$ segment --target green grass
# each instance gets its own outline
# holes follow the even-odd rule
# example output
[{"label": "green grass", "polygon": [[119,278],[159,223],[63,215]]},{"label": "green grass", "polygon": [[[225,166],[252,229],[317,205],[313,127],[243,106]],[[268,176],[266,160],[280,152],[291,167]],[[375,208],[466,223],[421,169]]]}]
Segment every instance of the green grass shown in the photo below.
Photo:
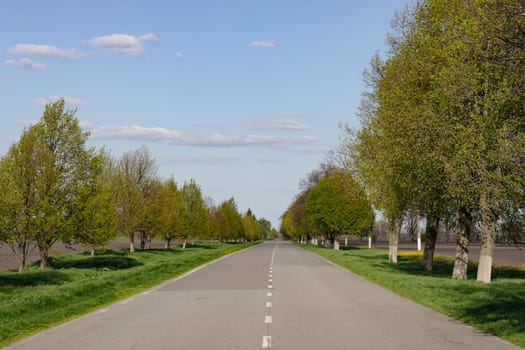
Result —
[{"label": "green grass", "polygon": [[489,284],[480,283],[475,281],[477,265],[470,263],[468,273],[469,279],[465,281],[452,280],[453,259],[449,257],[436,257],[433,272],[422,271],[420,267],[421,255],[401,252],[397,264],[388,264],[388,252],[384,250],[353,248],[337,251],[311,246],[300,246],[325,258],[373,282],[388,288],[396,293],[477,328],[483,331],[500,337],[525,348],[525,267],[496,266],[493,270],[493,281]]},{"label": "green grass", "polygon": [[104,254],[93,257],[86,254],[73,254],[50,258],[48,270],[40,271],[35,263],[25,273],[11,272],[0,272],[0,346],[8,344],[14,341],[84,314],[98,308],[142,291],[190,270],[198,266],[232,252],[246,248],[254,244],[227,244],[211,243],[193,246],[185,249],[175,248],[168,250],[152,250],[136,251],[133,255],[124,250],[109,250]]}]

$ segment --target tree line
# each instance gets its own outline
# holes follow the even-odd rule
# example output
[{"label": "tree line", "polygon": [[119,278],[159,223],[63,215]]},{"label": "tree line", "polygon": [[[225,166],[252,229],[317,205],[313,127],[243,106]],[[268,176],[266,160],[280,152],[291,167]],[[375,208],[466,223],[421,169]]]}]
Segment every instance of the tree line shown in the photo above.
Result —
[{"label": "tree line", "polygon": [[82,130],[73,110],[66,110],[64,98],[47,104],[41,120],[25,129],[17,142],[13,143],[0,162],[0,242],[8,245],[19,260],[19,271],[23,271],[29,254],[36,248],[39,252],[41,269],[46,267],[50,250],[56,242],[61,241],[67,245],[78,243],[92,248],[92,255],[97,247],[106,247],[115,237],[127,237],[130,245],[130,252],[134,251],[137,237],[142,249],[150,245],[152,238],[163,240],[168,250],[174,241],[182,242],[184,248],[189,240],[210,239],[225,241],[255,240],[266,238],[275,233],[269,221],[263,218],[257,219],[250,209],[241,215],[233,197],[217,206],[203,195],[201,188],[193,179],[179,186],[172,177],[163,180],[159,175],[156,162],[145,146],[115,158],[104,148],[100,149],[88,148],[86,144],[90,133]]},{"label": "tree line", "polygon": [[[425,224],[422,269],[432,270],[434,251],[438,231],[444,226],[456,232],[457,244],[452,279],[467,279],[468,250],[474,231],[478,234],[481,247],[477,276],[477,281],[490,282],[496,237],[508,242],[522,241],[525,234],[525,13],[522,0],[422,0],[395,15],[392,21],[392,33],[387,37],[388,49],[384,57],[376,53],[364,75],[366,86],[359,109],[361,128],[356,130],[344,125],[345,137],[333,163],[346,170],[361,187],[375,209],[381,212],[386,221],[389,244],[389,261],[396,264],[399,235],[403,223],[414,219]],[[318,226],[313,212],[312,195],[309,188],[299,194],[282,218],[283,230],[297,237],[320,231],[328,234],[332,228]],[[337,218],[342,227],[333,226],[340,235],[349,231],[342,223],[358,212],[349,212],[339,217],[334,209],[325,217]],[[328,178],[327,166],[313,172],[313,178]],[[335,203],[339,200],[334,197],[324,205]]]},{"label": "tree line", "polygon": [[497,233],[501,232],[509,240],[523,238],[525,179],[525,92],[525,14],[522,2],[515,0],[424,0],[394,17],[393,32],[389,37],[389,51],[385,60],[376,54],[364,76],[368,89],[363,95],[360,110],[362,128],[357,131],[349,130],[346,146],[350,164],[356,175],[364,185],[375,207],[381,210],[387,219],[391,261],[396,262],[399,230],[404,217],[409,213],[416,213],[426,221],[424,251],[422,267],[431,271],[437,232],[441,225],[453,222],[456,231],[457,243],[453,278],[467,279],[468,249],[473,230],[479,226],[481,247],[477,281],[490,282],[493,255]]},{"label": "tree line", "polygon": [[282,216],[281,231],[283,235],[289,238],[303,242],[310,240],[316,243],[320,237],[322,241],[326,240],[326,245],[337,250],[339,246],[338,235],[369,236],[373,229],[375,218],[372,206],[362,186],[353,178],[351,173],[346,169],[332,165],[325,165],[310,173],[302,183],[302,191],[298,194]]}]

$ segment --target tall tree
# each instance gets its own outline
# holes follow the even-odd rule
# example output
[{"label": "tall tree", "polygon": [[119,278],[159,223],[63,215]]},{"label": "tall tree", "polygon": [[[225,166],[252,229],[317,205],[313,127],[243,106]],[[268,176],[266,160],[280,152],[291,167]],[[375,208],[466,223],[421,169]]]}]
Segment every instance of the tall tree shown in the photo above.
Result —
[{"label": "tall tree", "polygon": [[154,196],[157,188],[157,169],[154,158],[150,154],[146,147],[144,146],[134,151],[125,153],[120,158],[117,165],[114,188],[116,192],[117,211],[119,215],[119,230],[129,238],[130,242],[130,252],[134,252],[135,248],[135,234],[138,232],[144,232],[148,230],[148,200]]},{"label": "tall tree", "polygon": [[88,182],[90,170],[90,164],[93,153],[93,149],[87,149],[85,143],[90,133],[83,132],[75,116],[75,110],[66,110],[64,98],[55,102],[47,104],[41,120],[23,132],[22,138],[34,139],[34,145],[26,150],[32,153],[29,157],[33,157],[34,177],[30,180],[34,195],[34,200],[29,209],[34,220],[33,228],[34,240],[39,250],[41,268],[46,268],[49,250],[57,240],[67,241],[74,235],[77,218],[77,214],[74,209],[77,201],[81,199],[82,188]]}]

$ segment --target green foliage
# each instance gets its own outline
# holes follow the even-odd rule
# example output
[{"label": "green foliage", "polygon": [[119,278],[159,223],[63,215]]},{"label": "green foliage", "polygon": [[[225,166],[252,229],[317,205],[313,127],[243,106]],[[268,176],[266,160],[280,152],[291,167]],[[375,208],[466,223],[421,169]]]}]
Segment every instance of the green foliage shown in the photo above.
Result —
[{"label": "green foliage", "polygon": [[[516,0],[485,0],[476,2],[433,0],[425,0],[395,18],[389,58],[384,62],[376,57],[372,60],[370,72],[365,76],[369,90],[363,96],[360,113],[363,126],[350,141],[348,149],[352,152],[353,163],[375,206],[389,218],[400,218],[409,210],[417,212],[430,222],[439,219],[449,221],[459,217],[458,211],[465,210],[480,217],[483,258],[492,255],[497,223],[506,212],[522,208],[524,199],[525,121],[523,114],[525,103],[525,49],[522,30],[525,24],[521,2]],[[481,263],[479,269],[485,271],[481,280],[490,281],[490,264]]]},{"label": "green foliage", "polygon": [[49,250],[57,240],[69,241],[73,236],[78,218],[75,208],[82,199],[82,193],[89,182],[90,172],[90,163],[94,153],[85,146],[88,135],[82,131],[77,120],[74,116],[75,110],[65,110],[65,101],[61,99],[55,102],[47,104],[41,120],[23,131],[20,140],[12,146],[2,162],[2,172],[6,177],[1,185],[7,191],[4,200],[6,215],[2,225],[9,233],[8,240],[21,257],[21,270],[25,262],[23,257],[27,252],[27,242],[34,242],[40,251],[41,267],[45,268]]},{"label": "green foliage", "polygon": [[375,219],[373,211],[371,206],[364,191],[348,172],[342,170],[333,172],[322,179],[312,189],[307,196],[305,204],[306,212],[314,227],[319,231],[327,235],[331,238],[344,234],[365,236],[371,233]]},{"label": "green foliage", "polygon": [[119,222],[118,224],[120,232],[129,237],[130,241],[130,250],[134,252],[134,240],[136,231],[145,234],[151,229],[151,222],[148,210],[149,206],[154,202],[159,189],[159,182],[156,175],[157,169],[155,161],[145,146],[134,151],[124,153],[118,161],[116,171],[114,178],[114,186],[116,193],[116,209],[119,215]]},{"label": "green foliage", "polygon": [[188,227],[188,214],[182,196],[173,178],[171,178],[164,182],[156,201],[152,204],[151,209],[152,215],[154,215],[154,219],[152,223],[152,233],[166,242],[166,248],[169,248],[171,243],[174,239],[187,237]]},{"label": "green foliage", "polygon": [[207,228],[208,215],[201,188],[192,178],[189,182],[185,182],[181,189],[182,197],[187,213],[187,231],[184,232],[184,239],[201,237],[207,235],[208,226]]}]

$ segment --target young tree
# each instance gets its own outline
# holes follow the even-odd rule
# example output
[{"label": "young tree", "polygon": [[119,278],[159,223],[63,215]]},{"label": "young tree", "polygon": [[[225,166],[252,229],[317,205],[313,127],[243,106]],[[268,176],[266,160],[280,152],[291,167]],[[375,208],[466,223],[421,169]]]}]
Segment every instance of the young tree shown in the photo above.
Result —
[{"label": "young tree", "polygon": [[207,211],[200,186],[192,179],[189,183],[185,182],[181,189],[181,192],[185,207],[186,208],[188,229],[183,238],[183,248],[186,248],[186,243],[188,238],[196,239],[200,236],[205,235],[207,228]]},{"label": "young tree", "polygon": [[75,241],[87,246],[91,247],[91,255],[94,255],[96,247],[102,247],[108,245],[111,240],[117,235],[118,229],[118,214],[116,210],[116,197],[112,186],[115,169],[115,165],[110,155],[103,149],[93,157],[90,167],[90,178],[81,191],[81,199],[75,209],[78,214],[77,230],[74,237]]},{"label": "young tree", "polygon": [[169,249],[173,240],[178,238],[185,237],[188,229],[187,226],[187,214],[182,195],[178,188],[176,183],[173,178],[171,178],[164,182],[156,202],[152,206],[152,212],[155,213],[155,217],[152,221],[152,231],[154,235],[162,238],[165,242],[165,248]]}]

